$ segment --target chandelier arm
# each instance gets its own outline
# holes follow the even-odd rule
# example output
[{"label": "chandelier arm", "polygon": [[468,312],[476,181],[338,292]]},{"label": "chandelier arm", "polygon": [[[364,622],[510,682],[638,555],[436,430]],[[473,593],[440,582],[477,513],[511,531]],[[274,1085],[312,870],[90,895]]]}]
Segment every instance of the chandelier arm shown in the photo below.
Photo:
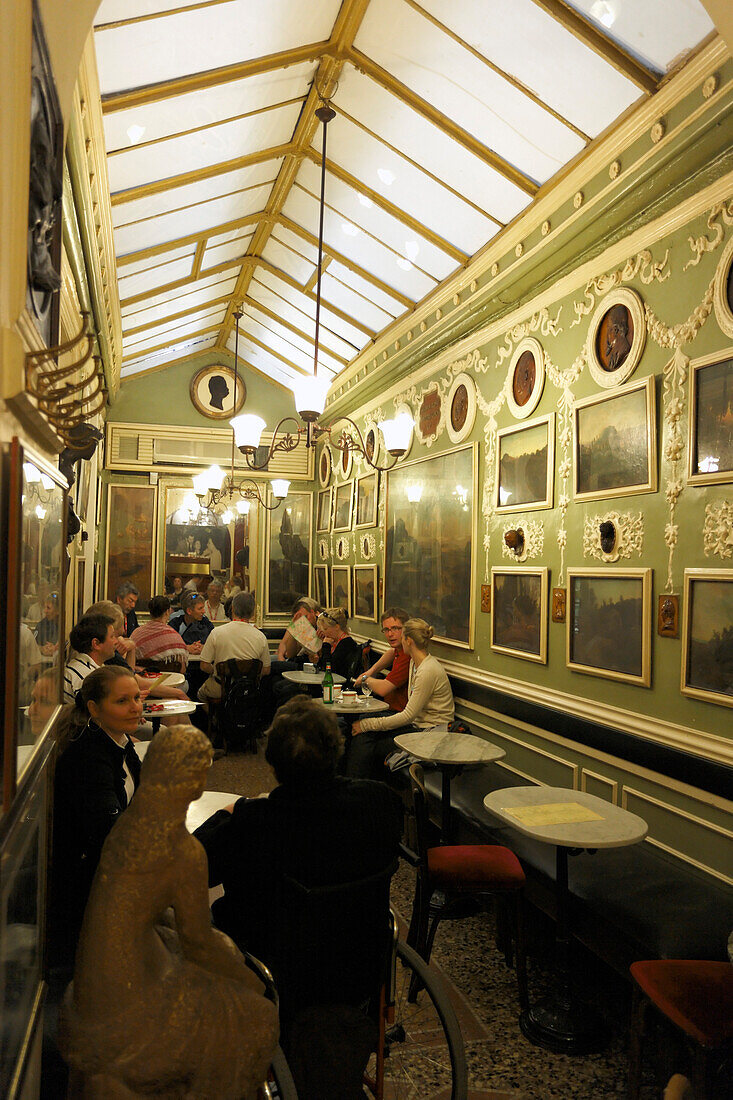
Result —
[{"label": "chandelier arm", "polygon": [[[381,472],[387,472],[394,468],[400,456],[394,455],[390,464],[385,466],[380,465],[369,458],[361,431],[356,423],[349,416],[339,416],[328,428],[321,429],[330,432],[332,445],[338,450],[345,452],[350,450],[362,455],[372,468]],[[344,446],[338,440],[334,442],[333,437],[333,427],[343,421],[351,425],[357,437],[357,441],[347,434],[343,432]]]},{"label": "chandelier arm", "polygon": [[[292,452],[299,444],[301,434],[306,430],[295,417],[289,415],[280,419],[273,432],[273,437],[266,456],[263,462],[258,464],[251,453],[245,453],[245,459],[249,468],[255,470],[261,470],[265,469],[274,455],[277,451]],[[280,440],[277,435],[283,425],[290,421],[295,427],[296,434],[287,431]]]}]

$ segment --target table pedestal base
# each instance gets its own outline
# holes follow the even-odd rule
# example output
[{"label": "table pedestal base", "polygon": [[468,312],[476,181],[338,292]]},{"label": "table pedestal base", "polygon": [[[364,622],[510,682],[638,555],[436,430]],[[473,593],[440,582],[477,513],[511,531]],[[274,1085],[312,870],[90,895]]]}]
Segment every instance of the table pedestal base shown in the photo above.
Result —
[{"label": "table pedestal base", "polygon": [[520,1027],[523,1033],[532,1043],[556,1053],[573,1054],[586,1054],[602,1049],[607,1041],[607,1027],[601,1016],[590,1006],[577,1000],[567,1000],[555,991],[542,999],[529,1009],[522,1012],[520,1018]]}]

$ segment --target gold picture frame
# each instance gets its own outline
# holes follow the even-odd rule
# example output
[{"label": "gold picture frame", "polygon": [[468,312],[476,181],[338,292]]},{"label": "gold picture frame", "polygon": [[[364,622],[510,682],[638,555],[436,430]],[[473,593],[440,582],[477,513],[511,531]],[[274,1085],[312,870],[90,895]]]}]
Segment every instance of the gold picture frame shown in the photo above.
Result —
[{"label": "gold picture frame", "polygon": [[321,608],[326,608],[330,605],[329,596],[329,567],[324,564],[316,564],[313,568],[313,597]]},{"label": "gold picture frame", "polygon": [[379,598],[378,585],[378,568],[376,564],[354,565],[353,570],[353,594],[354,618],[376,623],[378,619],[378,602]]},{"label": "gold picture frame", "polygon": [[334,486],[332,514],[332,525],[331,529],[333,532],[350,531],[352,524],[355,482],[353,481],[343,482]]},{"label": "gold picture frame", "polygon": [[330,530],[332,503],[332,490],[330,487],[325,489],[320,490],[317,495],[317,514],[316,529],[317,533],[326,532]]},{"label": "gold picture frame", "polygon": [[730,653],[733,646],[733,569],[692,569],[684,571],[681,683],[681,691],[685,696],[733,708],[733,674],[730,670]]},{"label": "gold picture frame", "polygon": [[655,492],[657,488],[657,455],[656,430],[655,378],[651,376],[639,382],[611,393],[601,393],[576,402],[573,411],[573,487],[575,500],[593,500]]},{"label": "gold picture frame", "polygon": [[107,487],[105,586],[106,599],[114,601],[117,588],[123,581],[131,581],[139,590],[139,605],[142,611],[155,593],[156,530],[157,526],[157,487],[145,483],[144,482],[110,482]]},{"label": "gold picture frame", "polygon": [[688,414],[688,461],[687,480],[689,485],[704,485],[733,482],[733,425],[729,423],[730,411],[733,407],[733,348],[729,347],[720,352],[699,358],[690,364]]},{"label": "gold picture frame", "polygon": [[290,618],[293,601],[297,596],[310,595],[313,497],[312,491],[290,491],[280,507],[272,508],[276,503],[272,490],[268,489],[267,502],[264,565],[265,619]]},{"label": "gold picture frame", "polygon": [[566,666],[574,671],[646,687],[651,685],[651,632],[652,568],[616,569],[570,568],[567,573]]},{"label": "gold picture frame", "polygon": [[226,420],[238,414],[244,405],[246,398],[246,386],[240,372],[236,374],[231,367],[223,364],[213,364],[196,372],[190,381],[190,400],[200,414],[210,419],[219,420]]},{"label": "gold picture frame", "polygon": [[379,486],[379,475],[377,471],[372,472],[356,480],[355,500],[354,529],[368,528],[376,526],[377,519]]},{"label": "gold picture frame", "polygon": [[343,607],[348,617],[351,617],[352,598],[351,587],[351,567],[347,565],[331,565],[331,607]]},{"label": "gold picture frame", "polygon": [[500,429],[497,434],[495,480],[495,511],[499,513],[548,509],[553,507],[554,472],[555,420],[554,412],[544,416]]},{"label": "gold picture frame", "polygon": [[549,571],[547,567],[504,566],[491,568],[491,648],[497,652],[543,664],[547,664],[548,592]]}]

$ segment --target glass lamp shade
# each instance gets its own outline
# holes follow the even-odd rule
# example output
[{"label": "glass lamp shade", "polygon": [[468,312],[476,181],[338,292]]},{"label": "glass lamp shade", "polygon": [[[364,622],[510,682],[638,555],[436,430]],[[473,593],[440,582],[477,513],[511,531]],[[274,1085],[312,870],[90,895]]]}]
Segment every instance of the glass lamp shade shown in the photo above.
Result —
[{"label": "glass lamp shade", "polygon": [[326,398],[330,383],[327,378],[315,376],[308,376],[298,380],[294,386],[294,393],[296,409],[301,418],[305,421],[315,421],[324,412]]},{"label": "glass lamp shade", "polygon": [[217,491],[221,489],[226,473],[219,465],[213,463],[205,472],[207,479],[206,484],[208,489],[216,490]]},{"label": "glass lamp shade", "polygon": [[238,449],[243,453],[253,453],[260,444],[261,437],[266,425],[263,418],[255,414],[242,414],[230,420],[230,424],[234,431],[235,443]]},{"label": "glass lamp shade", "polygon": [[239,515],[245,515],[249,513],[251,506],[251,502],[247,499],[241,499],[236,502],[236,508]]},{"label": "glass lamp shade", "polygon": [[193,477],[193,482],[194,492],[197,497],[205,497],[208,491],[208,471],[202,471]]},{"label": "glass lamp shade", "polygon": [[386,449],[390,454],[400,456],[406,452],[409,446],[414,428],[414,420],[408,413],[403,412],[391,420],[383,420],[378,424],[384,439]]},{"label": "glass lamp shade", "polygon": [[291,481],[283,479],[273,479],[271,483],[271,487],[273,495],[276,499],[281,500],[286,498],[288,494]]},{"label": "glass lamp shade", "polygon": [[406,490],[406,494],[409,502],[415,504],[420,503],[423,490],[422,482],[418,482],[416,483],[408,483]]},{"label": "glass lamp shade", "polygon": [[234,518],[232,511],[228,509],[222,514],[221,519],[223,524],[228,526]]},{"label": "glass lamp shade", "polygon": [[30,484],[34,484],[41,481],[41,474],[33,463],[27,461],[23,463],[23,472],[26,483]]}]

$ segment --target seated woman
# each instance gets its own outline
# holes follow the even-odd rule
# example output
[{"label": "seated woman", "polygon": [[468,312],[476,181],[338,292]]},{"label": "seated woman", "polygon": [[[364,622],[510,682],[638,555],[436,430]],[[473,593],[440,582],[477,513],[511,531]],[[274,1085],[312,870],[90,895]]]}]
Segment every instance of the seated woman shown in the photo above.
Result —
[{"label": "seated woman", "polygon": [[128,805],[139,782],[140,762],[131,739],[138,727],[142,713],[142,698],[134,673],[127,667],[102,665],[84,678],[74,704],[68,704],[61,712],[56,729],[59,751],[54,780],[54,812],[49,910],[49,947],[54,965],[69,965],[72,961],[88,895],[104,842],[111,828]]},{"label": "seated woman", "polygon": [[348,631],[348,617],[342,607],[335,607],[321,613],[317,621],[317,629],[324,642],[318,664],[319,669],[325,669],[326,664],[330,663],[332,672],[350,679],[354,669],[355,659],[359,651],[359,645]]},{"label": "seated woman", "polygon": [[59,1036],[61,1049],[75,1070],[84,1076],[84,1096],[186,1096],[198,1100],[241,1100],[252,1097],[263,1080],[278,1038],[277,1008],[262,996],[262,987],[229,937],[212,928],[207,893],[207,859],[199,842],[185,830],[188,804],[204,792],[213,749],[204,734],[189,726],[176,726],[157,733],[144,760],[139,792],[107,840],[90,896],[77,956],[73,985],[67,993]]},{"label": "seated woman", "polygon": [[188,650],[179,633],[168,625],[171,611],[171,601],[165,596],[155,596],[147,603],[151,619],[137,627],[133,632],[130,639],[136,647],[137,657],[145,660],[168,661],[177,659],[180,664],[180,672],[185,673],[188,660]]},{"label": "seated woman", "polygon": [[404,732],[414,731],[452,722],[455,714],[452,692],[447,675],[439,661],[427,652],[434,630],[423,619],[411,618],[404,623],[402,631],[402,647],[412,661],[407,704],[401,712],[383,717],[366,718],[354,723],[345,769],[347,776],[368,778],[381,775],[385,758],[395,748],[391,737],[395,731]]}]

